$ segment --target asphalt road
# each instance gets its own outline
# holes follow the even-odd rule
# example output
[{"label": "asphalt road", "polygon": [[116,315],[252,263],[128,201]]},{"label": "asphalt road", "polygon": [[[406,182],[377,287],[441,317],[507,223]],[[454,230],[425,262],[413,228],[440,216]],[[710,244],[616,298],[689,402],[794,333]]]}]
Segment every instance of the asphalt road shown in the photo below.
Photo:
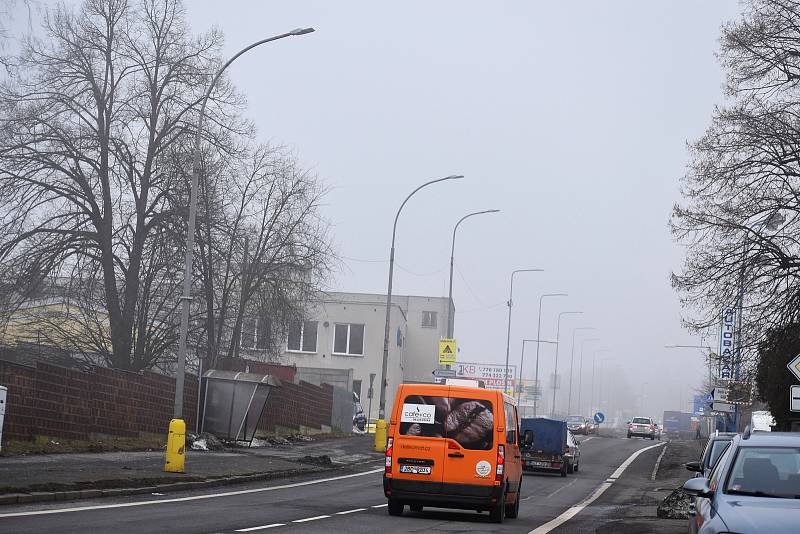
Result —
[{"label": "asphalt road", "polygon": [[[651,441],[592,437],[583,439],[580,472],[565,478],[555,475],[526,475],[523,483],[520,516],[498,525],[490,523],[487,513],[431,509],[418,513],[408,511],[401,517],[388,517],[382,488],[380,463],[365,464],[360,471],[332,473],[314,478],[303,478],[201,491],[121,498],[0,507],[0,532],[18,534],[40,532],[78,533],[92,532],[159,533],[191,532],[196,533],[231,532],[320,532],[375,533],[430,531],[453,532],[530,532],[562,515],[571,507],[586,500],[603,484],[613,491],[615,482],[607,480],[615,473],[623,480],[619,469],[636,451],[655,444]],[[652,469],[657,450],[651,450],[629,463],[632,471],[647,472]],[[581,521],[581,513],[555,528],[554,532],[576,531],[571,526]],[[548,530],[540,528],[536,534]]]}]

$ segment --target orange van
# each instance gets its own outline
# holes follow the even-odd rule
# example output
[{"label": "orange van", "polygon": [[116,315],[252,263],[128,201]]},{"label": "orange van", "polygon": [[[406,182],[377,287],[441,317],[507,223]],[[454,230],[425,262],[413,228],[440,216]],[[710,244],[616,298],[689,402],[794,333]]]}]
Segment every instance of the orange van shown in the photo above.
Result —
[{"label": "orange van", "polygon": [[425,506],[489,511],[493,522],[502,522],[505,517],[514,518],[518,516],[522,473],[517,411],[513,398],[499,391],[466,386],[421,384],[402,384],[398,388],[388,428],[383,485],[390,515],[401,515],[407,503],[412,511],[421,511]]}]

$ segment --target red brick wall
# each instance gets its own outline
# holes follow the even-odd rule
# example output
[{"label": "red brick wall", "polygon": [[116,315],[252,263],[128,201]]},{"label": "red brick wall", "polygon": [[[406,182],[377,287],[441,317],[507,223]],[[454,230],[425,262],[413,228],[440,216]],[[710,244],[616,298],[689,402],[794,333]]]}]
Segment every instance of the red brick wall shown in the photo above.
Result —
[{"label": "red brick wall", "polygon": [[[0,360],[0,385],[8,386],[8,397],[3,431],[4,439],[30,439],[35,435],[85,440],[92,433],[134,437],[142,433],[166,433],[173,411],[175,379],[153,373],[136,373],[97,367],[88,372],[64,368],[37,361],[36,367],[28,367]],[[197,400],[197,377],[187,374],[185,383],[183,415],[189,429],[194,428]]]},{"label": "red brick wall", "polygon": [[273,431],[278,426],[294,429],[298,429],[300,425],[318,428],[324,425],[331,426],[333,395],[333,388],[326,384],[321,387],[302,381],[298,384],[282,381],[280,387],[271,388],[263,413],[257,428],[262,431]]}]

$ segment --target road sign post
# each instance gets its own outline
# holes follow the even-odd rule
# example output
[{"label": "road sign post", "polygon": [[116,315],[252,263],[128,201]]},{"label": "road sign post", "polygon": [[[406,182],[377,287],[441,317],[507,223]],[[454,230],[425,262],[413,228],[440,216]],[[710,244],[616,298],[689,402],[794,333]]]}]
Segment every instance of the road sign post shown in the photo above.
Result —
[{"label": "road sign post", "polygon": [[800,381],[800,354],[792,359],[787,365],[789,370],[798,381]]},{"label": "road sign post", "polygon": [[800,386],[796,385],[792,385],[790,389],[790,411],[795,412],[800,412]]}]

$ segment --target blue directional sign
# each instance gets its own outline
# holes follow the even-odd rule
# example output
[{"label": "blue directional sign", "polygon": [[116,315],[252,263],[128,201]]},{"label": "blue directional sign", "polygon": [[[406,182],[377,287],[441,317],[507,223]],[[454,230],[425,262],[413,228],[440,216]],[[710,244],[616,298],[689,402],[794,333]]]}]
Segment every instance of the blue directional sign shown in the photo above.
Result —
[{"label": "blue directional sign", "polygon": [[603,422],[605,418],[604,414],[602,412],[598,412],[594,414],[593,418],[596,423],[599,424],[603,423]]}]

